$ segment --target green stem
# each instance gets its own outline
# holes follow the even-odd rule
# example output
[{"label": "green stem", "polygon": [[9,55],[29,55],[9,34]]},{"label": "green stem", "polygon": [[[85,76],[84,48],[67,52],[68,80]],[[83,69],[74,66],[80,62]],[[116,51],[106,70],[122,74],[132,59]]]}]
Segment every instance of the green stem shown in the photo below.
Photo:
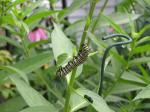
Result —
[{"label": "green stem", "polygon": [[[90,9],[87,20],[86,21],[86,25],[85,25],[81,40],[80,45],[80,49],[82,46],[82,45],[85,41],[87,34],[87,32],[90,26],[93,15],[94,10],[97,2],[97,0],[93,0],[95,1],[92,1],[90,8]],[[65,103],[64,112],[70,112],[70,105],[69,104],[71,95],[73,88],[74,83],[75,81],[75,77],[77,69],[78,68],[75,68],[72,73],[68,88],[67,89],[66,102]]]},{"label": "green stem", "polygon": [[103,12],[109,0],[105,0],[104,4],[100,10],[97,18],[95,22],[94,23],[92,30],[92,34],[96,29],[96,27],[99,21],[99,19],[101,16],[101,15]]},{"label": "green stem", "polygon": [[[104,4],[100,10],[98,15],[96,19],[92,28],[92,31],[90,32],[94,33],[96,29],[97,25],[99,22],[101,15],[103,12],[105,8],[106,7],[109,0],[105,0]],[[90,39],[88,39],[88,45],[90,43]]]},{"label": "green stem", "polygon": [[[56,3],[55,5],[56,1],[54,0],[49,0],[49,5],[52,11],[55,11]],[[59,20],[57,14],[53,14],[52,17],[54,20],[54,22],[59,23],[61,22]]]},{"label": "green stem", "polygon": [[77,68],[75,68],[72,72],[71,78],[69,84],[68,88],[67,89],[66,100],[64,110],[64,112],[70,112],[70,105],[69,104],[71,95],[73,88],[73,84],[74,86],[76,72]]},{"label": "green stem", "polygon": [[90,26],[93,15],[93,14],[97,1],[95,1],[97,0],[93,1],[90,7],[90,9],[87,20],[86,19],[86,24],[84,28],[84,30],[82,35],[81,44],[80,42],[80,47],[81,49],[82,45],[85,41],[87,34],[87,32]]},{"label": "green stem", "polygon": [[49,0],[49,3],[51,10],[54,10],[55,5],[54,7],[54,5],[55,1],[53,0]]}]

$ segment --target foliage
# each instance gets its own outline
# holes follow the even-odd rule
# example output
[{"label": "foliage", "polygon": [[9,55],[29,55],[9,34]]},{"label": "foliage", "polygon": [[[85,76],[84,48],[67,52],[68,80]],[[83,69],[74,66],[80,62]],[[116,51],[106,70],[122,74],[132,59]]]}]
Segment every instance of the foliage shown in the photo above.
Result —
[{"label": "foliage", "polygon": [[[59,0],[49,0],[50,8],[47,8],[42,5],[42,0],[1,0],[0,3],[0,80],[0,112],[74,112],[72,111],[81,112],[146,112],[150,111],[150,35],[149,29],[150,27],[149,15],[150,11],[150,5],[148,0],[118,0],[115,7],[115,11],[109,15],[105,15],[103,12],[107,5],[109,0],[105,0],[105,2],[100,10],[98,17],[93,17],[94,10],[97,3],[102,2],[97,0],[74,0],[71,5],[63,9],[57,10],[55,5]],[[56,72],[59,67],[64,65],[77,54],[79,49],[84,42],[88,42],[91,49],[88,59],[84,64],[78,67],[66,76],[57,79]],[[99,85],[102,57],[106,48],[113,43],[124,40],[115,38],[105,41],[101,38],[110,34],[111,33],[115,33],[124,34],[132,38],[133,42],[127,45],[119,46],[112,49],[106,59],[105,66],[105,70],[103,82],[104,86],[102,95],[100,96],[97,91]],[[29,32],[36,30],[37,26],[45,30],[47,34],[47,40],[42,40],[35,42],[30,42],[28,39]],[[72,23],[70,23],[68,19],[69,15],[88,4],[90,5],[89,13],[84,17]]]}]

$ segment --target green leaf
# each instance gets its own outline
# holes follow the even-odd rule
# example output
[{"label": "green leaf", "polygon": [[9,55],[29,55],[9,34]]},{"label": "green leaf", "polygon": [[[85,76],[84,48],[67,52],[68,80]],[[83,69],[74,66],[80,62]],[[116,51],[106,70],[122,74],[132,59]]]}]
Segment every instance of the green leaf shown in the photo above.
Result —
[{"label": "green leaf", "polygon": [[[110,109],[103,98],[95,93],[86,89],[78,89],[74,91],[76,92],[76,93],[88,102],[93,106],[93,109],[94,107],[96,111],[99,112],[114,112],[114,111]],[[92,103],[84,97],[86,96],[84,95],[87,95],[92,98],[93,102],[94,103]]]},{"label": "green leaf", "polygon": [[142,76],[139,74],[133,71],[126,71],[122,74],[121,78],[125,80],[136,82],[145,84],[146,83],[142,80]]},{"label": "green leaf", "polygon": [[109,52],[114,56],[114,58],[121,62],[122,65],[125,66],[126,66],[128,62],[124,59],[124,57],[117,53],[112,51]]},{"label": "green leaf", "polygon": [[21,48],[21,45],[16,41],[8,37],[4,36],[0,36],[0,40],[3,41],[5,41],[12,45],[16,47]]},{"label": "green leaf", "polygon": [[28,79],[26,75],[26,74],[18,69],[11,66],[0,66],[0,69],[4,70],[12,74],[15,73],[16,73],[21,77],[25,80],[23,81],[27,81],[25,82],[29,84],[29,83]]},{"label": "green leaf", "polygon": [[5,83],[6,78],[9,78],[7,77],[11,74],[9,74],[3,70],[3,72],[1,69],[0,74],[0,86],[4,83]]},{"label": "green leaf", "polygon": [[6,11],[10,10],[10,8],[17,6],[17,5],[22,3],[28,0],[14,0],[16,1],[11,1],[11,3],[7,8],[5,11],[8,12]]},{"label": "green leaf", "polygon": [[141,90],[133,100],[144,99],[150,99],[150,85],[146,86],[148,87],[143,88],[143,90]]},{"label": "green leaf", "polygon": [[[112,19],[110,20],[106,19],[107,15],[106,17],[103,17],[103,14],[100,19],[99,17],[99,23],[97,24],[97,28],[95,29],[103,29],[105,27],[109,27],[111,23],[111,26],[117,29],[118,26],[118,29],[121,29],[117,31],[119,32],[123,32],[125,33],[121,27],[121,26],[118,25],[127,24],[131,21],[130,20],[127,14],[125,13],[114,13],[110,15],[107,17]],[[83,28],[84,28],[83,26],[85,25],[85,21],[83,20],[79,20],[75,22],[68,27],[66,28],[65,33],[68,35],[73,35],[78,32],[82,32]],[[132,17],[131,20],[133,21],[137,19],[142,15],[139,14],[130,14],[128,15]],[[95,19],[94,20],[95,22]]]},{"label": "green leaf", "polygon": [[73,35],[78,32],[82,31],[83,27],[84,29],[85,21],[83,20],[79,20],[75,22],[70,25],[65,29],[65,33],[68,35]]},{"label": "green leaf", "polygon": [[42,44],[46,44],[49,43],[49,40],[41,40],[39,41],[30,43],[28,46],[29,49],[31,49]]},{"label": "green leaf", "polygon": [[[35,1],[37,2],[32,2],[32,3],[27,5],[27,6],[22,8],[21,11],[22,15],[22,19],[26,16],[27,16],[35,10],[33,9],[35,9],[39,6],[41,6],[39,5],[43,2],[40,0]],[[36,12],[38,10],[37,8]],[[42,9],[43,11],[43,6]],[[39,8],[40,10],[40,7]]]},{"label": "green leaf", "polygon": [[[113,13],[107,16],[103,15],[100,16],[102,17],[98,19],[100,19],[98,24],[97,25],[97,29],[100,29],[104,27],[110,27],[111,24],[111,27],[115,29],[116,31],[120,33],[127,34],[123,29],[122,27],[121,29],[121,25],[130,23],[130,21],[133,21],[137,19],[142,15],[138,14],[128,14],[128,15],[125,13]],[[130,15],[132,18],[129,18]]]},{"label": "green leaf", "polygon": [[[48,63],[53,59],[52,54],[51,52],[42,52],[44,53],[40,53],[36,55],[25,59],[20,61],[17,63],[13,65],[12,66],[17,69],[18,69],[26,74],[31,72],[39,68],[44,64]],[[0,80],[0,84],[4,82],[2,81],[10,75],[10,74],[7,73],[3,71],[0,71],[0,75],[1,73],[0,78],[1,78]]]},{"label": "green leaf", "polygon": [[142,38],[136,42],[136,46],[145,42],[150,41],[150,36],[147,36]]},{"label": "green leaf", "polygon": [[149,5],[150,7],[150,3],[149,0],[143,0]]},{"label": "green leaf", "polygon": [[17,0],[13,2],[12,3],[10,7],[15,7],[15,6],[24,2],[28,0]]},{"label": "green leaf", "polygon": [[63,65],[63,64],[68,57],[69,56],[65,53],[58,56],[57,66],[59,66]]},{"label": "green leaf", "polygon": [[[5,103],[0,104],[0,111],[3,112],[17,112],[23,108],[23,107],[27,106],[27,105],[21,97],[14,97],[16,98],[12,98],[7,101],[3,102]],[[9,108],[8,109],[8,107],[9,107]]]},{"label": "green leaf", "polygon": [[71,96],[70,103],[71,107],[71,111],[73,112],[78,110],[82,108],[87,106],[88,105],[89,105],[87,101],[77,94],[78,93],[73,92]]},{"label": "green leaf", "polygon": [[17,89],[25,101],[30,107],[41,106],[47,106],[51,109],[53,110],[57,110],[58,109],[54,109],[56,108],[41,95],[41,94],[31,87],[26,83],[18,77],[16,76],[11,76],[8,78],[10,78],[15,85],[16,85]]},{"label": "green leaf", "polygon": [[55,60],[57,61],[59,55],[66,53],[68,56],[68,58],[71,58],[73,55],[73,51],[75,47],[72,43],[65,35],[62,31],[60,27],[56,24],[54,22],[54,29],[51,35],[52,41],[52,47],[54,55]]},{"label": "green leaf", "polygon": [[138,32],[138,37],[141,37],[146,31],[150,29],[150,24],[146,25]]},{"label": "green leaf", "polygon": [[24,22],[27,24],[31,24],[31,23],[41,19],[44,17],[49,16],[56,13],[60,12],[61,11],[57,11],[45,10],[46,11],[42,11],[32,15],[25,20]]},{"label": "green leaf", "polygon": [[8,15],[7,15],[0,18],[0,24],[9,24],[14,25],[14,20],[12,16],[12,14]]},{"label": "green leaf", "polygon": [[146,68],[141,65],[138,65],[138,67],[140,70],[143,76],[143,80],[148,83],[150,83],[150,79],[149,74]]},{"label": "green leaf", "polygon": [[37,107],[32,107],[25,109],[21,111],[18,112],[59,112],[55,109],[51,108],[47,106],[35,106]]},{"label": "green leaf", "polygon": [[122,71],[122,65],[121,61],[114,57],[116,56],[112,55],[111,60],[113,71],[114,74],[115,72],[115,76],[118,77],[119,77]]},{"label": "green leaf", "polygon": [[120,80],[116,82],[115,86],[112,87],[111,92],[111,93],[115,94],[124,93],[128,92],[142,89],[145,85],[145,84],[138,83],[130,81],[120,79]]},{"label": "green leaf", "polygon": [[[54,57],[58,64],[58,57],[63,54],[66,54],[67,56],[66,60],[63,60],[63,62],[67,62],[65,64],[63,63],[64,66],[68,61],[69,60],[72,58],[75,50],[75,47],[72,43],[65,35],[62,31],[60,27],[56,24],[54,22],[54,29],[51,35],[52,41],[52,46]],[[82,65],[78,67],[77,71],[76,75],[77,74],[76,76],[80,76],[78,75],[81,74],[82,70]],[[71,75],[67,75],[67,79],[69,80],[67,80],[69,83],[70,76]]]},{"label": "green leaf", "polygon": [[144,46],[139,46],[137,47],[133,50],[133,54],[136,54],[145,52],[149,52],[150,50],[150,45],[142,45]]},{"label": "green leaf", "polygon": [[117,32],[122,34],[126,34],[126,32],[114,21],[111,17],[107,16],[104,16],[103,14],[104,19],[108,21],[106,22],[110,22],[109,23]]},{"label": "green leaf", "polygon": [[[21,33],[20,32],[16,32],[16,28],[15,30],[14,27],[9,25],[10,26],[6,25],[8,26],[5,25],[2,25],[3,28],[8,30],[12,35],[15,35],[20,36]],[[17,43],[16,40],[15,42]],[[8,37],[7,36],[7,38],[8,38]]]},{"label": "green leaf", "polygon": [[150,57],[142,57],[140,58],[136,58],[130,61],[129,62],[129,66],[137,65],[140,64],[150,62]]},{"label": "green leaf", "polygon": [[128,102],[128,100],[119,96],[114,95],[110,95],[105,98],[105,100],[109,102],[115,102],[116,103],[121,101]]},{"label": "green leaf", "polygon": [[126,10],[124,9],[129,9],[129,11],[132,5],[132,3],[133,5],[135,0],[120,0],[119,3],[118,5],[117,3],[117,10],[124,12]]},{"label": "green leaf", "polygon": [[52,54],[51,52],[44,52],[39,54],[38,54],[32,57],[27,58],[24,60],[20,61],[14,65],[13,66],[17,68],[26,73],[29,73],[35,70],[40,67],[44,64],[48,63],[49,62],[53,59]]},{"label": "green leaf", "polygon": [[105,47],[106,49],[107,45],[101,40],[99,39],[101,38],[96,37],[93,33],[89,32],[88,35],[91,41],[101,49],[99,50],[102,50],[103,51]]},{"label": "green leaf", "polygon": [[142,103],[139,107],[139,109],[150,109],[150,103],[144,102],[146,103]]}]

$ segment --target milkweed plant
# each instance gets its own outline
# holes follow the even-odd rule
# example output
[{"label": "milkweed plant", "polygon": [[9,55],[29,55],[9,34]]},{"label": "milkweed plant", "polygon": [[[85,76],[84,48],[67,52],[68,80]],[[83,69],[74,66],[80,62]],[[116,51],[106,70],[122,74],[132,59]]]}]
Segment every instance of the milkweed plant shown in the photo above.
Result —
[{"label": "milkweed plant", "polygon": [[[150,1],[148,0],[0,0],[0,112],[149,112],[150,110],[150,29]],[[82,17],[77,17],[79,13]]]}]

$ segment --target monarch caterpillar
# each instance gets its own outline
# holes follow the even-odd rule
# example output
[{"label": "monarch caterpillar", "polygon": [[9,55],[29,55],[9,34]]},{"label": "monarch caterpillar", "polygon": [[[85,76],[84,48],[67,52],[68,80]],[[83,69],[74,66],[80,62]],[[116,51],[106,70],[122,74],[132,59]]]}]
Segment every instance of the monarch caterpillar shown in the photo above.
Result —
[{"label": "monarch caterpillar", "polygon": [[90,50],[87,44],[83,44],[77,55],[78,56],[74,56],[73,59],[69,61],[67,65],[63,67],[61,66],[56,73],[56,75],[61,77],[66,75],[72,71],[73,69],[82,64],[86,61]]}]

